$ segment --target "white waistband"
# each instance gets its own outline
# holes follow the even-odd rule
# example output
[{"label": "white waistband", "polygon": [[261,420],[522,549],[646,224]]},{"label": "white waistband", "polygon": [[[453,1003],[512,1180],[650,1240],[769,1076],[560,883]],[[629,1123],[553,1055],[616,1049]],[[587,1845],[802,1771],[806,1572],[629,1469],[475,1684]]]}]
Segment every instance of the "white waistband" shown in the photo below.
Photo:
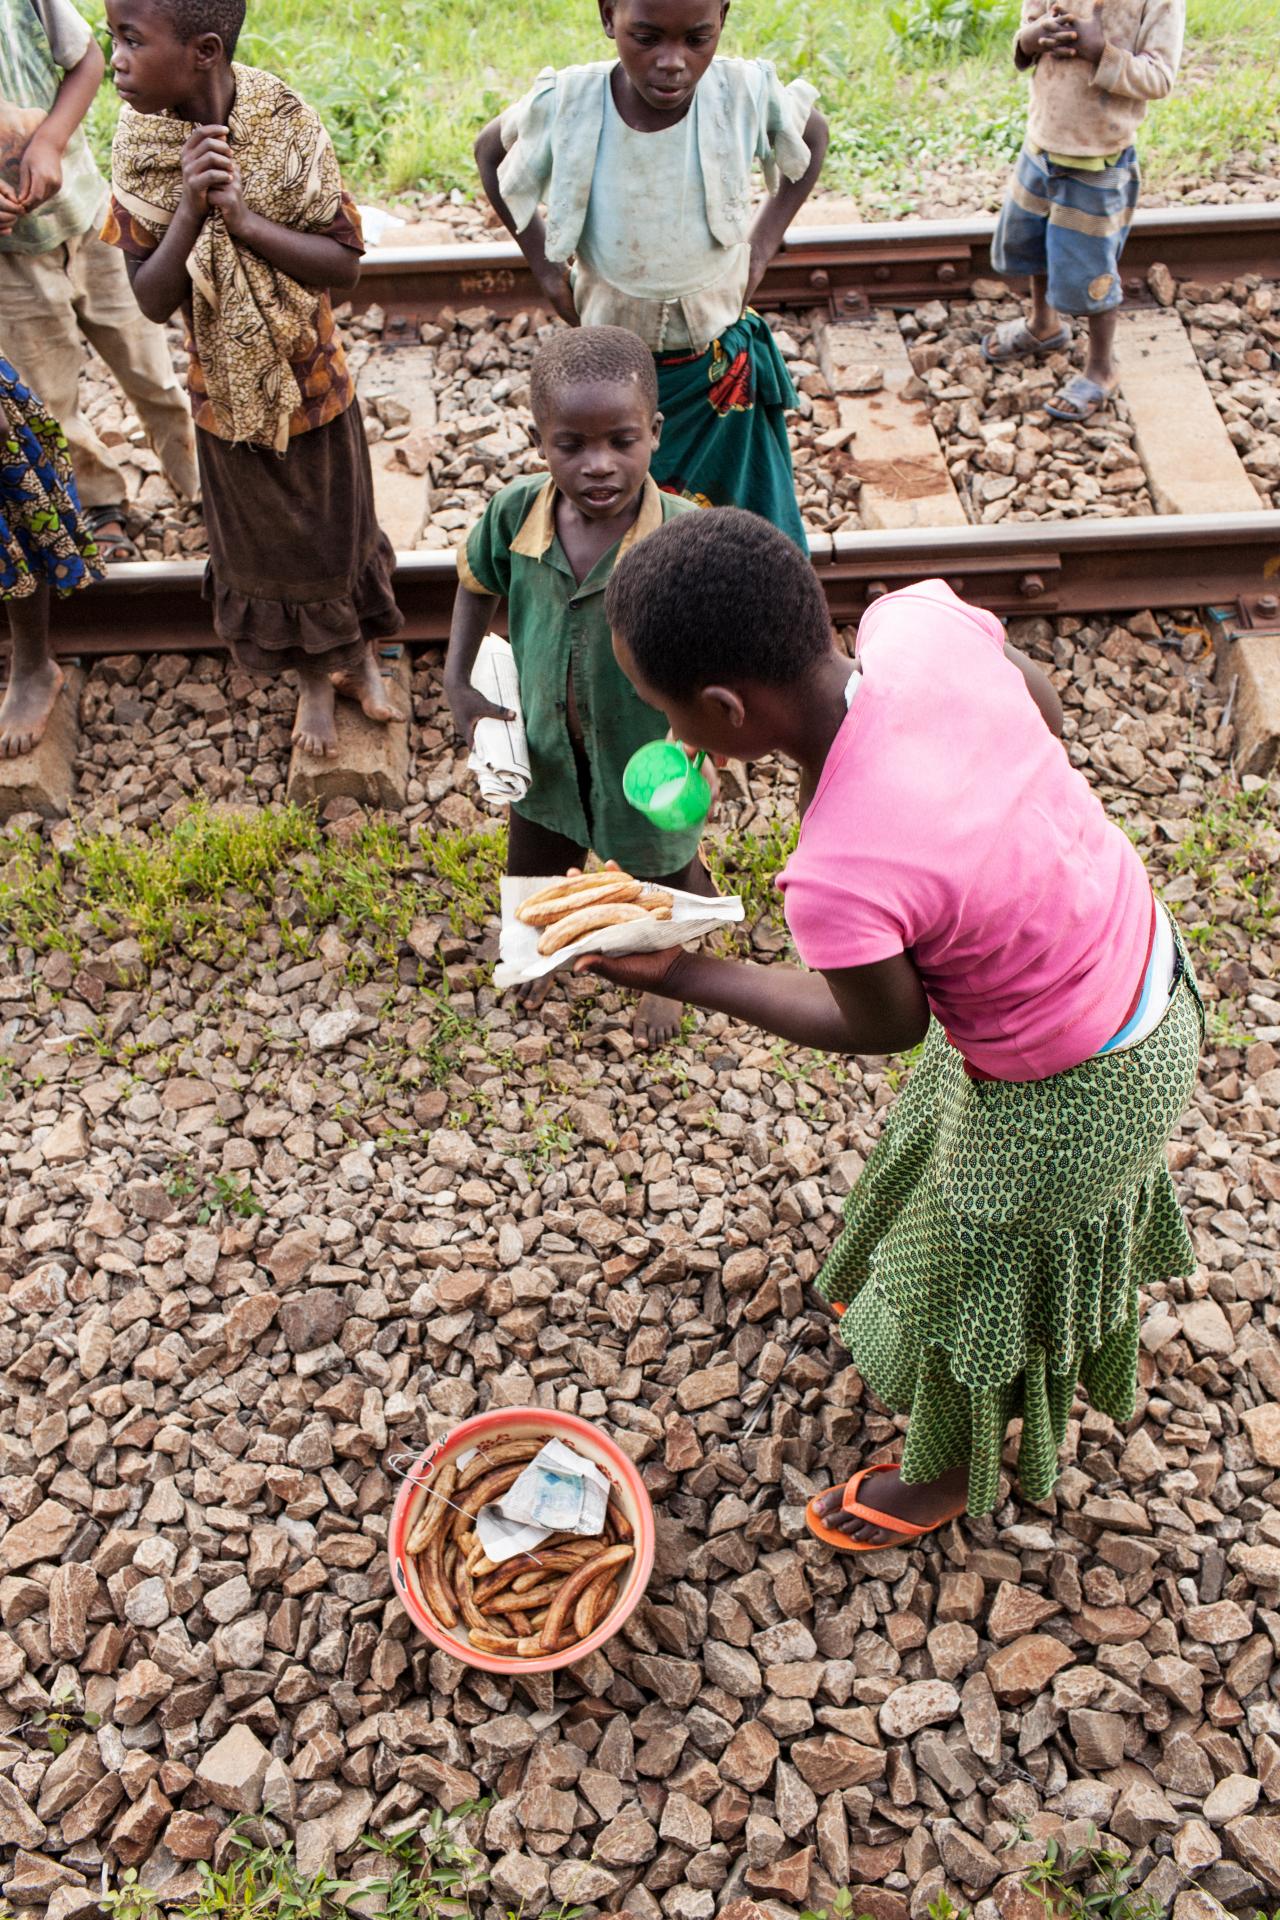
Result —
[{"label": "white waistband", "polygon": [[1176,982],[1177,952],[1172,922],[1164,908],[1157,903],[1152,951],[1144,977],[1139,1004],[1134,1013],[1116,1035],[1099,1050],[1100,1055],[1128,1050],[1140,1043],[1158,1026],[1168,1009]]}]

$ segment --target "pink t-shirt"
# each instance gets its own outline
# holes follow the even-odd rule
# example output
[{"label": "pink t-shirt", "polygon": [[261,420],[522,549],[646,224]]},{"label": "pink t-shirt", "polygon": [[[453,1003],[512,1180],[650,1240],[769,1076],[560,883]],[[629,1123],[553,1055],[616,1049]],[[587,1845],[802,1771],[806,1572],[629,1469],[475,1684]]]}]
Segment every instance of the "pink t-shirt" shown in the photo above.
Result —
[{"label": "pink t-shirt", "polygon": [[816,970],[842,970],[910,951],[934,1013],[972,1066],[997,1079],[1036,1080],[1080,1064],[1122,1026],[1143,975],[1153,923],[1153,896],[1142,862],[1046,726],[1016,665],[1003,655],[1004,633],[995,616],[965,604],[940,580],[886,594],[866,612],[858,632],[857,655],[863,676],[826,762],[793,855],[779,878],[789,925],[802,960]]}]

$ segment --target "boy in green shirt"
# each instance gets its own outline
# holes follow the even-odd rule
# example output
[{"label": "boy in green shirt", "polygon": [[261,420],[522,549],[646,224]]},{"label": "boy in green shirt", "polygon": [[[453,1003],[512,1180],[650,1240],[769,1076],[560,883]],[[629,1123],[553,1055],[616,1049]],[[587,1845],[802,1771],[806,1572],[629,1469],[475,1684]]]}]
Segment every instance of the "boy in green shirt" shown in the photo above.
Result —
[{"label": "boy in green shirt", "polygon": [[[537,439],[550,472],[516,479],[494,496],[458,554],[459,585],[445,670],[445,689],[457,728],[469,745],[480,718],[507,716],[469,684],[476,656],[499,600],[506,599],[532,776],[527,795],[509,810],[508,873],[550,877],[582,863],[589,848],[640,878],[707,895],[715,891],[698,854],[699,829],[670,833],[653,828],[622,794],[622,770],[636,748],[667,736],[665,717],[642,702],[615,662],[603,594],[618,558],[666,521],[696,506],[659,490],[648,472],[661,430],[653,356],[638,337],[618,327],[590,327],[557,332],[539,349],[531,368],[531,399]],[[676,1002],[646,994],[636,1011],[635,1037],[650,1044],[663,1044],[679,1029]],[[540,1005],[550,981],[544,978],[520,990],[527,1009]]]}]

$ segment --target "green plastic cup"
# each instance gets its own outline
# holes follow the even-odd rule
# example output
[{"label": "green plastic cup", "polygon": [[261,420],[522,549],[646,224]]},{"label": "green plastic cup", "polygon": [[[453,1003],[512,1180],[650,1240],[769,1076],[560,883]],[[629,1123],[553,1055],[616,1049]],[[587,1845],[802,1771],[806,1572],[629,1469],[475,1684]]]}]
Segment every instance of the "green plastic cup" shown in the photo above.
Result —
[{"label": "green plastic cup", "polygon": [[630,758],[623,772],[623,791],[627,801],[660,830],[676,830],[696,826],[705,819],[711,804],[711,788],[700,770],[705,755],[701,752],[690,762],[684,747],[675,742],[655,741],[637,750]]}]

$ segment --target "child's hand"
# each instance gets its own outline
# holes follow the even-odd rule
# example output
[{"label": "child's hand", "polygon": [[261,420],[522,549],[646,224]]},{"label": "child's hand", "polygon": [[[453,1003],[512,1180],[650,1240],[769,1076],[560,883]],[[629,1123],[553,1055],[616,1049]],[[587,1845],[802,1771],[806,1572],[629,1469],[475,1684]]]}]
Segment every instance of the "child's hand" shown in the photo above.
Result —
[{"label": "child's hand", "polygon": [[181,159],[184,195],[192,211],[202,217],[209,211],[211,191],[227,186],[232,179],[234,166],[228,141],[227,127],[212,124],[196,128],[183,146]]},{"label": "child's hand", "polygon": [[21,158],[18,191],[19,199],[27,212],[37,208],[53,197],[62,187],[62,152],[56,140],[38,130],[27,143]]},{"label": "child's hand", "polygon": [[763,278],[772,256],[766,242],[753,234],[750,245],[749,270],[743,298],[744,307],[749,306],[753,297]]},{"label": "child's hand", "polygon": [[496,705],[467,682],[454,688],[446,684],[446,696],[456,729],[469,748],[473,745],[476,726],[481,719],[488,717],[509,721],[516,717],[512,712]]},{"label": "child's hand", "polygon": [[579,324],[579,318],[573,298],[569,269],[560,262],[547,262],[545,271],[539,275],[539,284],[548,301],[556,313],[574,327]]},{"label": "child's hand", "polygon": [[1086,16],[1065,23],[1073,30],[1070,44],[1054,50],[1054,58],[1079,58],[1095,65],[1100,61],[1105,50],[1106,38],[1099,11],[1095,7],[1094,11]]},{"label": "child's hand", "polygon": [[657,992],[679,999],[679,993],[672,985],[672,975],[685,953],[681,947],[619,955],[586,954],[574,961],[572,970],[575,975],[594,973],[615,984],[639,992]]},{"label": "child's hand", "polygon": [[240,232],[250,212],[243,199],[242,181],[238,165],[232,156],[230,163],[230,177],[225,185],[210,188],[207,195],[209,207],[219,212],[229,233],[234,236]]},{"label": "child's hand", "polygon": [[[710,799],[706,819],[710,820],[715,815],[721,792],[719,769],[726,764],[726,756],[706,752],[704,755],[700,771],[710,790]],[[667,739],[682,746],[690,762],[696,759],[699,750],[678,740],[673,730],[669,730]]]},{"label": "child's hand", "polygon": [[[587,954],[579,957],[573,964],[572,970],[575,975],[593,972],[615,984],[641,992],[649,991],[670,992],[670,985],[664,986],[676,965],[683,957],[684,951],[680,946],[667,949],[620,955]],[[604,863],[605,871],[621,871],[618,861],[611,859]],[[583,868],[572,866],[567,869],[566,879],[582,874]]]},{"label": "child's hand", "polygon": [[0,237],[10,233],[24,211],[23,203],[4,179],[0,176]]},{"label": "child's hand", "polygon": [[1033,60],[1044,54],[1051,54],[1057,57],[1070,57],[1074,53],[1076,28],[1074,20],[1050,10],[1021,30],[1018,43],[1025,57]]}]

